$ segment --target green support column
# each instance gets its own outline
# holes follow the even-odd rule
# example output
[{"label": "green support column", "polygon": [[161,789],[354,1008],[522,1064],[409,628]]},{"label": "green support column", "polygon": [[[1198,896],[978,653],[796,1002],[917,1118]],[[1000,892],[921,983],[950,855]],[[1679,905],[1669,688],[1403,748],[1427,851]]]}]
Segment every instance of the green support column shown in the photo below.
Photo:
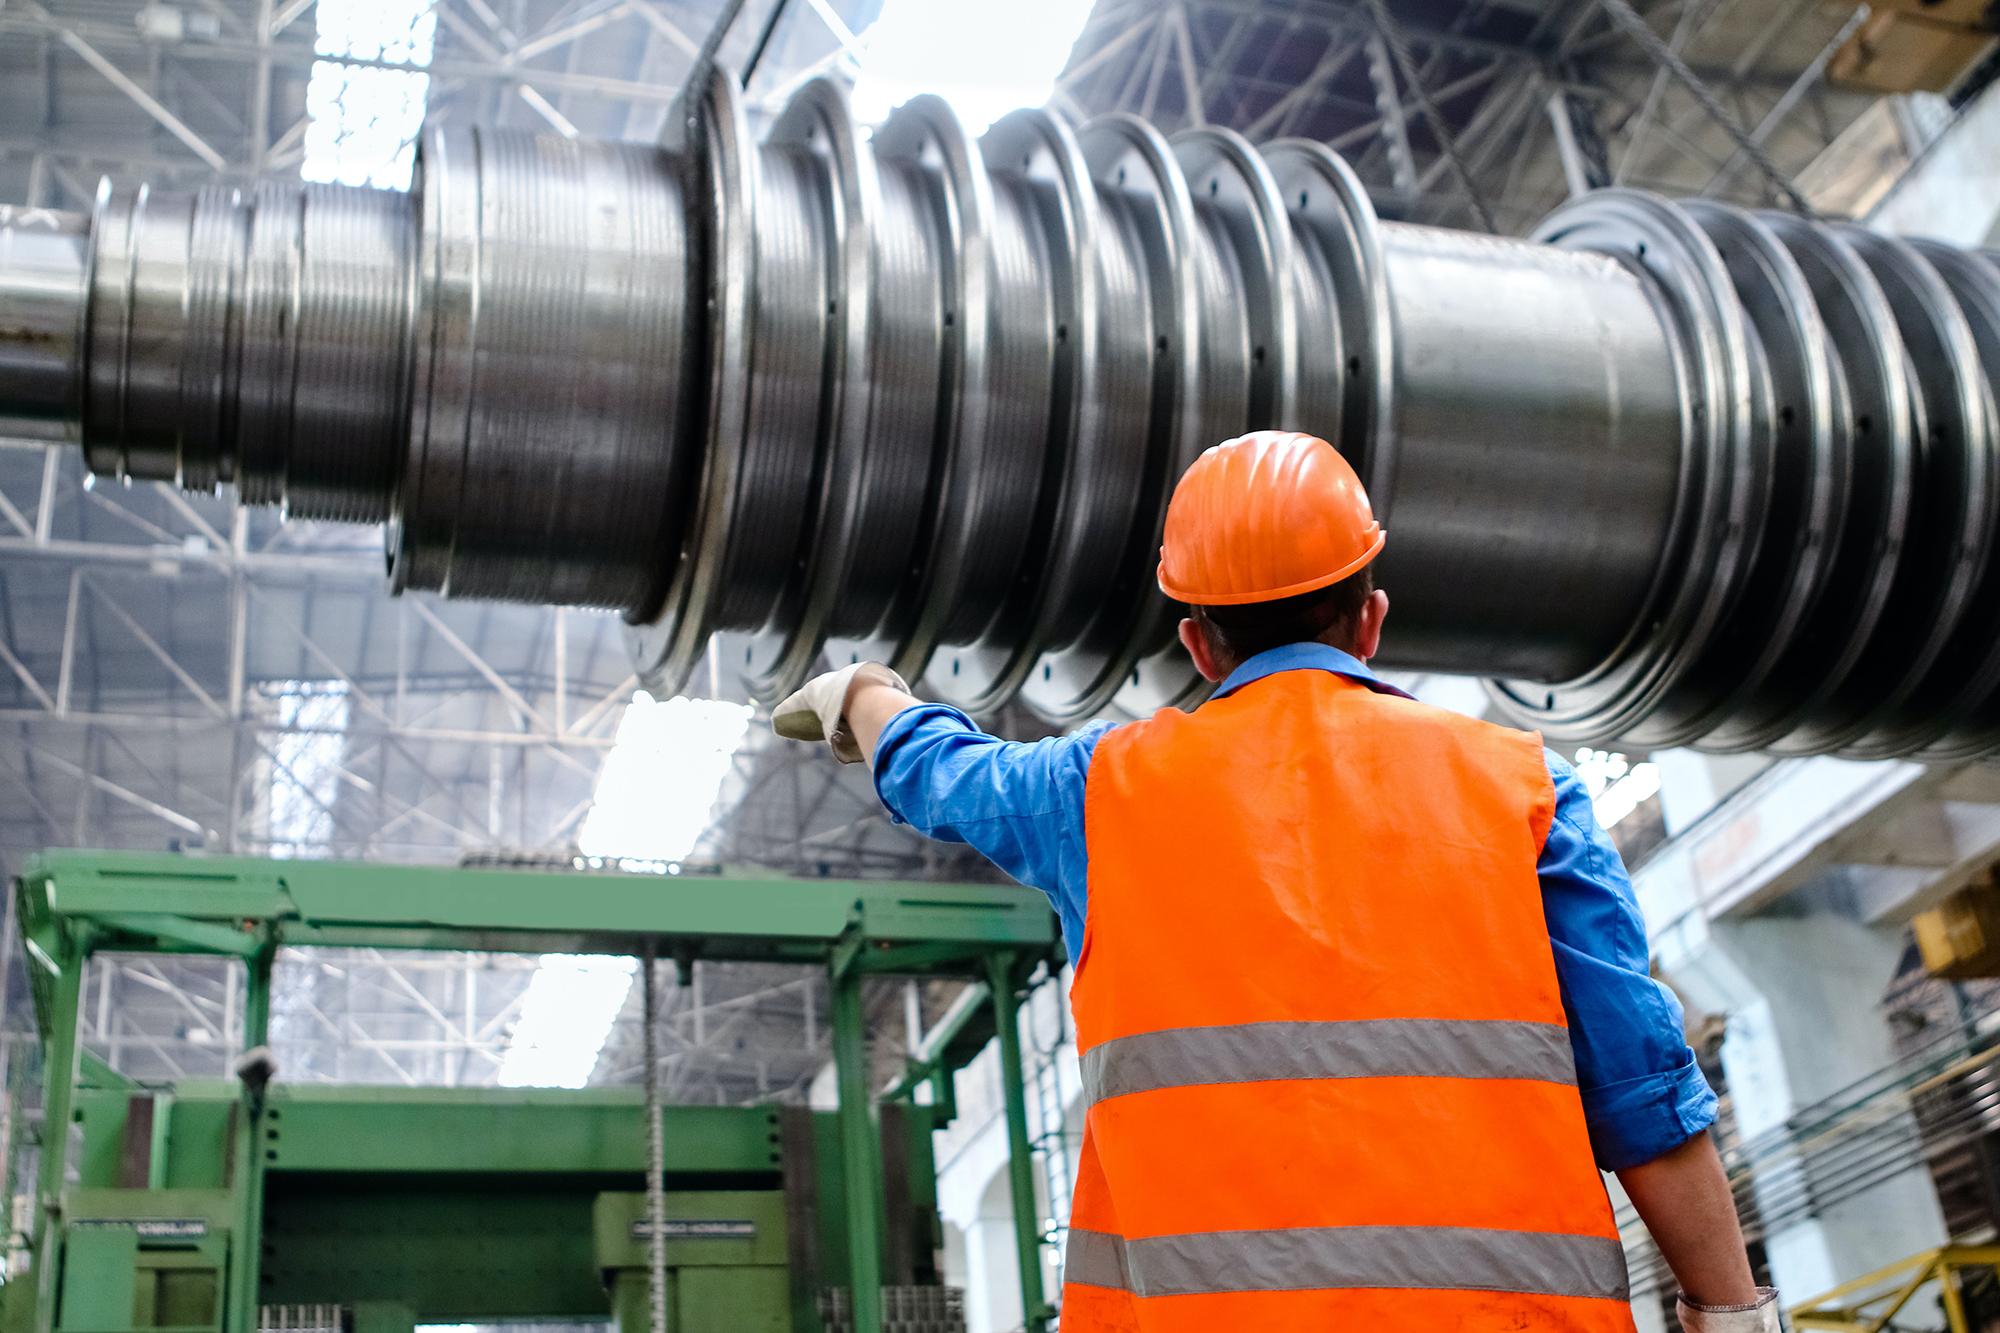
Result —
[{"label": "green support column", "polygon": [[[223,1333],[255,1333],[260,1313],[261,1245],[266,1155],[264,1088],[253,1081],[246,1081],[239,1104],[242,1132],[237,1136],[231,1177],[235,1187],[236,1212]],[[243,1047],[246,1054],[268,1045],[272,971],[276,945],[269,943],[246,960],[246,988]]]},{"label": "green support column", "polygon": [[45,1051],[44,1086],[34,1258],[36,1270],[36,1328],[39,1333],[51,1333],[55,1325],[58,1283],[63,1237],[62,1196],[68,1167],[73,1099],[79,1059],[78,1022],[89,940],[73,938],[65,931],[52,960],[55,972]]},{"label": "green support column", "polygon": [[880,1144],[870,1113],[872,1104],[865,1023],[861,997],[861,974],[851,966],[842,966],[837,952],[830,980],[834,1054],[836,1062],[840,1139],[846,1191],[851,1300],[854,1333],[882,1333],[882,1241]]},{"label": "green support column", "polygon": [[993,998],[1008,1146],[1008,1169],[1024,1322],[1027,1330],[1046,1330],[1052,1312],[1045,1306],[1040,1255],[1041,1229],[1037,1211],[1019,1032],[1019,1006],[1013,973],[1014,955],[998,953],[988,956],[989,983]]}]

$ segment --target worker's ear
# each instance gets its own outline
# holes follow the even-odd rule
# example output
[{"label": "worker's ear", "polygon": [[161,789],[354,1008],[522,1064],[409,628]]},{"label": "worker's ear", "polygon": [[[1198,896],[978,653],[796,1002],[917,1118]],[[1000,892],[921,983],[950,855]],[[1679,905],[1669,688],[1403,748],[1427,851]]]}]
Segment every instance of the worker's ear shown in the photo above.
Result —
[{"label": "worker's ear", "polygon": [[1385,591],[1379,588],[1370,593],[1356,617],[1354,637],[1354,656],[1365,663],[1378,653],[1383,626],[1389,609],[1389,598]]},{"label": "worker's ear", "polygon": [[1179,622],[1178,631],[1180,641],[1188,653],[1199,673],[1209,682],[1220,682],[1225,674],[1208,638],[1199,625],[1192,618],[1184,618]]}]

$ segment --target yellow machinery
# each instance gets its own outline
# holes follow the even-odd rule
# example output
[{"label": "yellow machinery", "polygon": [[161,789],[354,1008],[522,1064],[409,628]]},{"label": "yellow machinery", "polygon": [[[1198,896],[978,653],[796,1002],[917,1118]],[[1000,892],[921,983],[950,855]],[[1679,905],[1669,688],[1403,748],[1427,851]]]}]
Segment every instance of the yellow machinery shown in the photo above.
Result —
[{"label": "yellow machinery", "polygon": [[1924,1252],[1847,1283],[1791,1309],[1790,1318],[1796,1330],[1838,1330],[1844,1333],[1881,1333],[1927,1287],[1936,1282],[1949,1333],[1981,1333],[1968,1321],[1962,1287],[1967,1274],[1982,1273],[2000,1277],[2000,1246],[1982,1246],[1949,1246]]}]

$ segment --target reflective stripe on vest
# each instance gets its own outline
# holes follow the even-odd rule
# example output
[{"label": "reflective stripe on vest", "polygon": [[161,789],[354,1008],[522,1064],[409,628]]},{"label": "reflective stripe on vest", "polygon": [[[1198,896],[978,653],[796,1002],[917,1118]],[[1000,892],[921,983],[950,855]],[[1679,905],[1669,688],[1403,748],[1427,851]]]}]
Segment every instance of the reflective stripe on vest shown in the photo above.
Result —
[{"label": "reflective stripe on vest", "polygon": [[1155,1031],[1111,1039],[1086,1051],[1081,1058],[1082,1083],[1089,1102],[1176,1086],[1358,1077],[1419,1077],[1534,1080],[1573,1086],[1577,1082],[1568,1031],[1556,1024],[1499,1020],[1388,1019],[1332,1022],[1279,1021]]},{"label": "reflective stripe on vest", "polygon": [[1616,1238],[1452,1227],[1354,1226],[1181,1234],[1130,1240],[1103,1232],[1071,1230],[1066,1252],[1065,1277],[1070,1282],[1123,1290],[1141,1297],[1343,1288],[1473,1290],[1623,1300],[1630,1299],[1624,1253]]}]

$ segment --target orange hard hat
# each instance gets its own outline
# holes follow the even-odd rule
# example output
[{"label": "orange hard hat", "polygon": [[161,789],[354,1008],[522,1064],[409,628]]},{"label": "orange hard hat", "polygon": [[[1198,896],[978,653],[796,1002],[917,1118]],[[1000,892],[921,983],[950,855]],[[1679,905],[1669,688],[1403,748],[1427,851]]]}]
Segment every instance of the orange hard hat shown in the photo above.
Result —
[{"label": "orange hard hat", "polygon": [[1301,432],[1257,431],[1209,448],[1192,464],[1176,486],[1167,511],[1157,580],[1163,593],[1179,602],[1206,605],[1237,605],[1282,599],[1328,586],[1361,571],[1383,548],[1386,538],[1357,474],[1331,443]]}]

